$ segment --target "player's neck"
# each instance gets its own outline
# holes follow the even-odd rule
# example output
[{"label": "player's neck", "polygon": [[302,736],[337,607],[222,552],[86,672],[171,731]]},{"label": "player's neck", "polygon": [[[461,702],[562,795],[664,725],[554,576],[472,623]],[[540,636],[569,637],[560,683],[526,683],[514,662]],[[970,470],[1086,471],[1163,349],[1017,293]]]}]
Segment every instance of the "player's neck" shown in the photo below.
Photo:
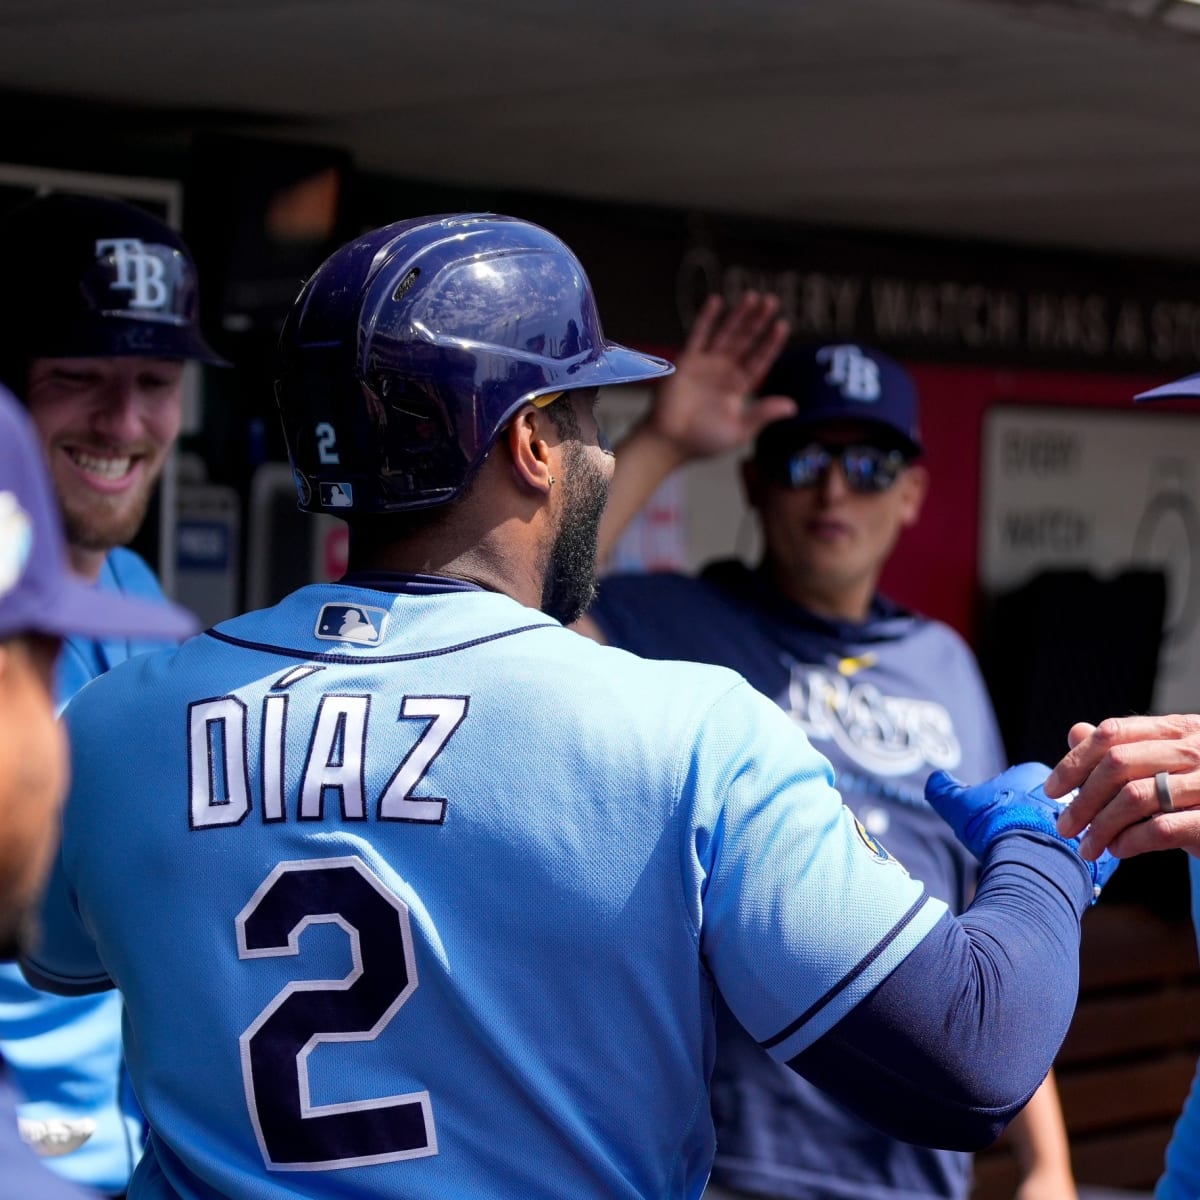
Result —
[{"label": "player's neck", "polygon": [[356,537],[352,529],[348,567],[351,572],[377,572],[442,576],[474,583],[488,590],[502,593],[530,607],[538,607],[541,601],[544,575],[537,564],[514,550],[514,539],[497,536],[456,536],[453,527],[440,527],[427,533],[383,543]]},{"label": "player's neck", "polygon": [[67,556],[69,565],[74,573],[89,582],[94,583],[98,580],[105,560],[108,554],[108,550],[95,550],[82,547],[70,542],[67,547]]},{"label": "player's neck", "polygon": [[553,537],[549,507],[543,496],[513,487],[502,455],[494,455],[484,462],[473,486],[443,508],[359,519],[350,523],[349,567],[351,571],[377,571],[440,575],[465,580],[506,595],[531,608],[541,607]]},{"label": "player's neck", "polygon": [[766,573],[777,589],[793,603],[824,619],[860,624],[868,618],[878,582],[877,573],[852,582],[830,580],[825,577],[785,572],[766,564]]}]

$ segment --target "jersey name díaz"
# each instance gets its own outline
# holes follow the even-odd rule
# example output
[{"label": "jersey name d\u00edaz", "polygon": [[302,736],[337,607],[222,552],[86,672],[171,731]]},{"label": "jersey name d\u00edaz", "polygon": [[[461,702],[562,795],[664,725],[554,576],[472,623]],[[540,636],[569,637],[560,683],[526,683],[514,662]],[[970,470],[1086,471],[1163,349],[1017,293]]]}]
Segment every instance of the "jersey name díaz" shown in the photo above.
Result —
[{"label": "jersey name d\u00edaz", "polygon": [[[447,798],[412,794],[468,714],[468,696],[406,695],[398,699],[375,694],[333,691],[320,695],[311,719],[297,719],[289,702],[288,688],[320,671],[321,667],[294,668],[281,676],[260,700],[244,698],[236,693],[190,702],[187,721],[189,827],[198,831],[240,825],[257,807],[263,822],[322,821],[331,808],[345,821],[377,820],[442,824],[445,819]],[[367,795],[368,733],[372,723],[412,722],[413,739],[377,795]],[[287,787],[286,763],[302,762],[297,784]],[[252,741],[258,742],[256,770],[251,771]],[[374,746],[395,744],[391,737],[373,740]]]}]

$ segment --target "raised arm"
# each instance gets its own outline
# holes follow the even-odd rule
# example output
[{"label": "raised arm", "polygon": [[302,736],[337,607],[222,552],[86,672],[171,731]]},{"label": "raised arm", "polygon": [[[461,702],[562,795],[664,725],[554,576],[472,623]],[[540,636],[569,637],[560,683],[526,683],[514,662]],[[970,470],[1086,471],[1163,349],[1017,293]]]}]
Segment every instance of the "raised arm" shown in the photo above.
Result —
[{"label": "raised arm", "polygon": [[778,317],[779,301],[774,296],[748,292],[728,311],[718,295],[708,297],[676,361],[676,371],[659,385],[651,408],[617,447],[615,473],[599,535],[598,562],[606,563],[621,533],[665,478],[687,462],[740,448],[750,442],[764,425],[794,412],[794,403],[782,395],[755,399],[754,394],[786,341],[789,326]]}]

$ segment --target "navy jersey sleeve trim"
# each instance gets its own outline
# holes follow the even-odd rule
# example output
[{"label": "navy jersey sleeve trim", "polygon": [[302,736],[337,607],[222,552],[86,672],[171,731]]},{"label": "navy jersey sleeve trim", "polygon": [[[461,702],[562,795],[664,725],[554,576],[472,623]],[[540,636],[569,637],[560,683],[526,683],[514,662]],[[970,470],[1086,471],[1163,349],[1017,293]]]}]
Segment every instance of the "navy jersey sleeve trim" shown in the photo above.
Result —
[{"label": "navy jersey sleeve trim", "polygon": [[82,979],[64,976],[41,967],[27,958],[22,958],[19,962],[22,973],[31,985],[43,991],[66,996],[80,996],[93,994],[113,989],[115,985],[107,975],[103,974]]},{"label": "navy jersey sleeve trim", "polygon": [[418,660],[448,655],[493,641],[537,630],[549,629],[562,630],[560,625],[547,621],[505,630],[442,648],[404,654],[375,656],[362,654],[350,655],[303,650],[234,637],[211,628],[201,634],[236,647],[307,661],[352,665],[357,664],[379,664]]},{"label": "navy jersey sleeve trim", "polygon": [[759,1044],[768,1050],[788,1039],[803,1027],[876,961],[879,957],[911,922],[928,901],[928,895],[923,894],[894,926],[858,964],[794,1021],[775,1035]]}]

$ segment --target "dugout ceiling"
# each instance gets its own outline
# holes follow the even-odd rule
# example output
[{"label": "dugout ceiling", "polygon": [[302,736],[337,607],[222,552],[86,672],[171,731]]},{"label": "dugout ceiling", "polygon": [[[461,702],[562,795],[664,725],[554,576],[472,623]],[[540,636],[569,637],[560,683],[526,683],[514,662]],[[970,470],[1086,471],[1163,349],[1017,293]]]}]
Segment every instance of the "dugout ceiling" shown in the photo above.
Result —
[{"label": "dugout ceiling", "polygon": [[1200,85],[1200,5],[1186,0],[578,0],[110,0],[0,0],[0,87],[10,95],[2,120],[9,133],[37,122],[41,104],[78,102],[119,106],[111,121],[163,135],[199,127],[341,147],[366,171],[456,186],[511,189],[816,224],[1190,259],[1200,259]]}]

